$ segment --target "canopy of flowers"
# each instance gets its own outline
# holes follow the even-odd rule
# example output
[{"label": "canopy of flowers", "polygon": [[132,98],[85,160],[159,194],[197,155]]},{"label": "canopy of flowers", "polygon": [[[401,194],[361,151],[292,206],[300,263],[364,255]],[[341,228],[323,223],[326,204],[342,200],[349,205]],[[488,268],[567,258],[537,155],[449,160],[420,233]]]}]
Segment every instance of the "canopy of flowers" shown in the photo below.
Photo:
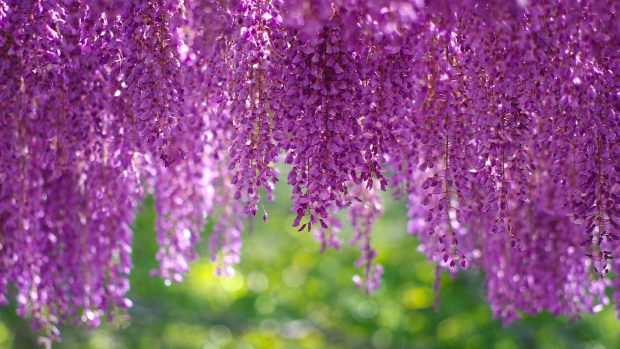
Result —
[{"label": "canopy of flowers", "polygon": [[[610,303],[605,291],[613,288],[616,304],[620,299],[620,278],[607,275],[620,269],[620,180],[620,2],[613,0],[289,0],[31,0],[0,0],[0,305],[16,299],[19,315],[26,317],[51,340],[59,339],[58,325],[71,321],[96,327],[114,308],[127,308],[134,214],[146,195],[156,198],[159,269],[153,272],[169,282],[180,282],[193,259],[206,218],[215,221],[207,252],[222,274],[231,274],[241,252],[244,216],[268,215],[260,202],[273,199],[274,182],[285,180],[292,189],[293,227],[313,233],[323,248],[339,248],[337,211],[347,210],[361,252],[355,284],[369,292],[378,287],[383,268],[376,263],[371,241],[373,223],[381,213],[380,192],[389,188],[408,204],[409,232],[418,236],[422,253],[453,273],[470,267],[485,272],[488,300],[495,315],[507,321],[543,311],[574,316]],[[288,178],[280,178],[278,164],[287,164]]]}]

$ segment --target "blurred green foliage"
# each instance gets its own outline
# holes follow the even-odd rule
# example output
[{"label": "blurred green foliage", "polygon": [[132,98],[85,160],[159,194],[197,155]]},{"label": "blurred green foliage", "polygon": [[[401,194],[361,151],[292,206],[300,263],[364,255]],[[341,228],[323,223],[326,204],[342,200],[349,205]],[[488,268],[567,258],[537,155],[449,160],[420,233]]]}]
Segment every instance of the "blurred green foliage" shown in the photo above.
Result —
[{"label": "blurred green foliage", "polygon": [[[320,245],[306,232],[299,232],[290,227],[293,217],[287,208],[289,194],[284,186],[277,186],[277,202],[266,205],[270,218],[266,225],[259,219],[248,223],[242,260],[234,277],[215,277],[213,265],[206,256],[195,262],[184,283],[165,286],[163,280],[149,276],[149,271],[156,267],[153,203],[149,200],[135,222],[134,267],[131,277],[133,308],[113,322],[94,330],[68,326],[63,329],[63,341],[54,348],[119,349],[207,349],[402,348],[490,348],[505,349],[522,348],[585,349],[620,348],[620,325],[612,305],[597,314],[584,314],[584,319],[576,322],[544,313],[534,317],[527,317],[506,327],[493,318],[484,297],[484,277],[473,270],[460,274],[454,279],[444,271],[441,282],[441,306],[439,312],[433,309],[434,297],[432,289],[435,267],[416,251],[416,238],[406,233],[405,204],[386,198],[385,214],[374,228],[373,242],[378,252],[378,261],[386,268],[381,289],[369,296],[355,289],[351,277],[359,271],[352,266],[358,255],[356,247],[349,246],[348,241],[353,235],[349,227],[340,234],[345,243],[341,251],[329,250],[320,255]],[[13,306],[0,309],[0,348],[36,348],[37,334],[32,332],[26,319],[17,318]],[[212,228],[208,224],[204,240]],[[206,242],[199,249],[206,252]]]}]

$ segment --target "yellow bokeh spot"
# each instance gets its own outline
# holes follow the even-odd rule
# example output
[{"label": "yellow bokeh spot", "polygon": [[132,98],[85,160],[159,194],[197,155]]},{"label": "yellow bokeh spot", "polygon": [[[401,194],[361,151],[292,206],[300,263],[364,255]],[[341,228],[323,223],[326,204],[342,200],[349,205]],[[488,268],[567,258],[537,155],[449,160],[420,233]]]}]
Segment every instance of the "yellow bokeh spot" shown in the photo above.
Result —
[{"label": "yellow bokeh spot", "polygon": [[9,346],[12,341],[12,336],[9,330],[4,324],[5,323],[0,322],[0,347]]},{"label": "yellow bokeh spot", "polygon": [[423,309],[432,306],[433,300],[433,296],[431,288],[421,287],[412,287],[405,290],[402,295],[402,301],[404,306],[410,309]]},{"label": "yellow bokeh spot", "polygon": [[217,282],[214,275],[214,269],[212,264],[201,261],[202,262],[195,263],[188,274],[187,279],[186,285],[188,290],[199,295],[203,295],[205,296],[210,294],[212,290],[212,286]]},{"label": "yellow bokeh spot", "polygon": [[454,340],[462,336],[467,329],[468,323],[471,322],[471,319],[467,319],[460,317],[452,317],[443,321],[438,325],[437,330],[437,337],[441,340],[447,341]]},{"label": "yellow bokeh spot", "polygon": [[245,285],[244,278],[238,273],[231,277],[221,277],[219,280],[221,285],[226,291],[233,292],[237,292],[242,290]]},{"label": "yellow bokeh spot", "polygon": [[188,292],[193,294],[198,297],[203,298],[207,298],[213,302],[227,304],[243,296],[249,291],[243,275],[238,271],[232,276],[219,276],[215,275],[215,268],[214,264],[207,261],[201,261],[194,264],[191,270],[188,274],[187,282],[182,285]]}]

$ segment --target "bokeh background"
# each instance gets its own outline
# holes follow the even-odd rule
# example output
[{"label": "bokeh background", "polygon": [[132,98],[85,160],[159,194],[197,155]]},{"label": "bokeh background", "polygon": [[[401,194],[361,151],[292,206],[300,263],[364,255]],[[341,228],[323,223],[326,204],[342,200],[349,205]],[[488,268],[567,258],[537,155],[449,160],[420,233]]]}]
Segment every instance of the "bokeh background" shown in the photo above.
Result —
[{"label": "bokeh background", "polygon": [[[135,305],[128,313],[117,316],[117,320],[94,330],[71,326],[63,328],[63,342],[53,348],[120,349],[272,349],[433,348],[492,348],[501,349],[534,348],[620,349],[620,325],[612,305],[595,314],[585,314],[579,322],[563,317],[554,317],[546,313],[524,318],[505,327],[500,320],[494,320],[485,299],[484,276],[475,271],[462,272],[454,279],[445,271],[441,279],[441,306],[438,312],[434,310],[433,284],[435,267],[416,251],[417,239],[406,233],[406,210],[403,202],[395,202],[386,195],[385,212],[374,228],[373,242],[378,252],[378,260],[386,269],[381,288],[373,295],[366,295],[355,288],[351,277],[359,272],[353,265],[358,256],[357,247],[347,244],[353,234],[349,226],[340,234],[344,243],[341,251],[329,250],[321,254],[319,245],[310,234],[289,227],[294,218],[288,209],[289,190],[281,185],[276,188],[276,201],[266,205],[270,219],[265,225],[260,218],[247,223],[242,259],[234,277],[216,277],[208,256],[197,260],[183,283],[166,286],[163,281],[148,274],[156,266],[153,202],[148,199],[136,220],[130,297]],[[37,334],[32,332],[27,320],[16,317],[14,306],[0,308],[0,348],[21,349],[37,348]],[[212,228],[212,222],[205,229],[204,241]],[[205,254],[205,243],[198,248]]]}]

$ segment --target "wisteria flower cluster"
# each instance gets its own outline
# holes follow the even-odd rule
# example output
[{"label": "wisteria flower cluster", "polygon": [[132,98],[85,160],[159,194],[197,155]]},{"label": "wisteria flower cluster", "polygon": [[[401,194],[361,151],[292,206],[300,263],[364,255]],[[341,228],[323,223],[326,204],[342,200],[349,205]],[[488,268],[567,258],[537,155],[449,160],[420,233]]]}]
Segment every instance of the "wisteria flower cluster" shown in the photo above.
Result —
[{"label": "wisteria flower cluster", "polygon": [[116,309],[129,308],[133,215],[147,194],[156,199],[159,268],[152,272],[170,282],[180,282],[194,259],[207,217],[215,222],[207,252],[221,274],[231,274],[240,256],[245,216],[267,215],[261,200],[271,200],[282,163],[290,170],[286,182],[292,189],[293,226],[316,236],[323,249],[340,247],[338,211],[347,210],[361,254],[356,264],[362,271],[352,279],[368,293],[378,287],[383,268],[375,263],[376,252],[372,246],[373,223],[382,214],[381,193],[391,187],[396,197],[407,199],[410,232],[420,239],[419,251],[450,272],[471,268],[485,272],[488,299],[495,315],[507,322],[545,310],[574,317],[610,303],[606,292],[612,289],[615,303],[620,304],[620,253],[620,31],[620,2],[612,0],[424,0],[87,0],[0,0],[0,305],[15,299],[19,315],[30,318],[48,341],[59,340],[59,325],[72,321],[94,327]]}]

